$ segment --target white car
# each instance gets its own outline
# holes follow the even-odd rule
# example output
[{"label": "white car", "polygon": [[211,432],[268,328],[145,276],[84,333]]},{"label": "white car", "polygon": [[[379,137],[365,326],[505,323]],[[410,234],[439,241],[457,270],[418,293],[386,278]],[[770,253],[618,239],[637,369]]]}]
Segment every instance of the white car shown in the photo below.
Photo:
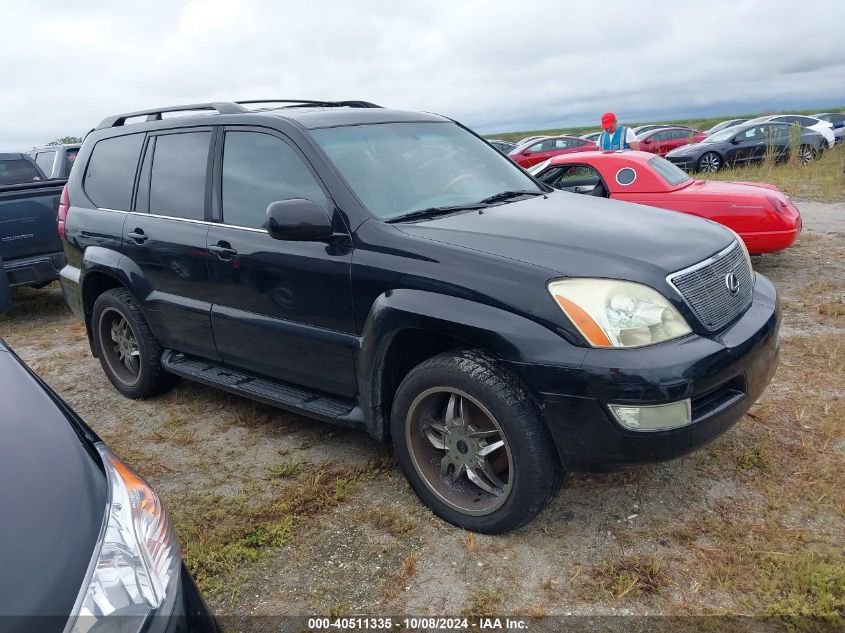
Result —
[{"label": "white car", "polygon": [[769,115],[756,118],[749,121],[746,123],[776,122],[783,123],[797,123],[803,127],[810,129],[822,135],[828,143],[828,147],[831,148],[835,145],[835,138],[833,124],[827,121],[810,116],[789,114],[782,114],[778,115]]}]

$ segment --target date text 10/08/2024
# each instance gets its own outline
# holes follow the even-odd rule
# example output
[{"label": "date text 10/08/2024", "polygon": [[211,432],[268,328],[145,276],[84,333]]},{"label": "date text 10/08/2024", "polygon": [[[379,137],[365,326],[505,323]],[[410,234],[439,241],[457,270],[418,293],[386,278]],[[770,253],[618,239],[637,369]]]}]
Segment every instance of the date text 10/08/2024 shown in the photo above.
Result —
[{"label": "date text 10/08/2024", "polygon": [[464,630],[475,629],[489,631],[528,630],[528,621],[516,618],[482,617],[474,621],[464,617],[452,618],[422,617],[387,618],[382,617],[347,617],[343,618],[308,618],[308,630],[312,631],[329,630],[388,630],[400,627],[405,630]]}]

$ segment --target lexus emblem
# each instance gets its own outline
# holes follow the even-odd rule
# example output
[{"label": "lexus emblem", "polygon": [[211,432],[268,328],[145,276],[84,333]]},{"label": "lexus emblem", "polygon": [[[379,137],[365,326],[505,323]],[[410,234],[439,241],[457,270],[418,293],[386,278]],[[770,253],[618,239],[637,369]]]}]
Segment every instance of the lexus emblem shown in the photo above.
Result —
[{"label": "lexus emblem", "polygon": [[735,295],[739,288],[739,282],[735,274],[732,272],[725,275],[725,284],[730,293]]}]

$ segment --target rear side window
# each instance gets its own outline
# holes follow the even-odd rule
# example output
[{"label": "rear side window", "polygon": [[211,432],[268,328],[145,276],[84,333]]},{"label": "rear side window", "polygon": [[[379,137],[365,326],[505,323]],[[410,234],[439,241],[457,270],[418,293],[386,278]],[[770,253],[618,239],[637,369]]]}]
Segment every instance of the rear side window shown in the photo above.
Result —
[{"label": "rear side window", "polygon": [[255,228],[264,228],[266,219],[266,209],[271,202],[298,198],[308,199],[327,209],[327,198],[306,165],[296,152],[285,142],[277,137],[259,132],[226,132],[223,157],[222,178],[222,201],[223,221],[227,224]]},{"label": "rear side window", "polygon": [[88,196],[97,207],[120,210],[130,211],[132,193],[136,170],[144,134],[131,134],[101,140],[95,145],[85,173],[83,187]]},{"label": "rear side window", "polygon": [[49,178],[52,173],[52,170],[56,154],[56,151],[38,152],[35,159],[36,163]]},{"label": "rear side window", "polygon": [[207,131],[162,135],[156,137],[150,180],[149,197],[149,209],[151,213],[187,219],[201,220],[205,219],[205,195],[209,145],[211,133]]},{"label": "rear side window", "polygon": [[0,185],[15,184],[38,181],[42,179],[36,168],[29,161],[21,159],[13,159],[11,160],[0,160]]}]

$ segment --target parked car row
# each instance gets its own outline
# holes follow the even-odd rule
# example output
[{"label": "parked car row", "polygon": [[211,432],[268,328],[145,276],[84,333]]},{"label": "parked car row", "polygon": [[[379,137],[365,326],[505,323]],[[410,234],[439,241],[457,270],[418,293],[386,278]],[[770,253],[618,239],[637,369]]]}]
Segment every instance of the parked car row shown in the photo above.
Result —
[{"label": "parked car row", "polygon": [[[776,160],[788,160],[791,151],[787,143],[789,136],[780,131],[770,128],[756,128],[746,137],[740,135],[740,131],[746,133],[750,128],[738,128],[748,124],[780,123],[790,126],[797,123],[801,128],[798,156],[800,163],[806,163],[819,157],[823,151],[845,141],[845,113],[819,113],[813,116],[786,114],[761,116],[753,119],[737,118],[726,120],[715,125],[705,132],[684,126],[651,124],[632,128],[640,144],[639,149],[667,157],[689,171],[713,172],[724,167],[751,163],[764,160],[767,151],[775,151]],[[772,136],[763,141],[760,150],[749,151],[747,147],[762,131]],[[715,137],[718,142],[725,140],[738,147],[733,150],[727,148],[701,147]],[[602,132],[595,132],[579,137],[585,141],[596,142]],[[541,137],[528,137],[532,140]]]}]

